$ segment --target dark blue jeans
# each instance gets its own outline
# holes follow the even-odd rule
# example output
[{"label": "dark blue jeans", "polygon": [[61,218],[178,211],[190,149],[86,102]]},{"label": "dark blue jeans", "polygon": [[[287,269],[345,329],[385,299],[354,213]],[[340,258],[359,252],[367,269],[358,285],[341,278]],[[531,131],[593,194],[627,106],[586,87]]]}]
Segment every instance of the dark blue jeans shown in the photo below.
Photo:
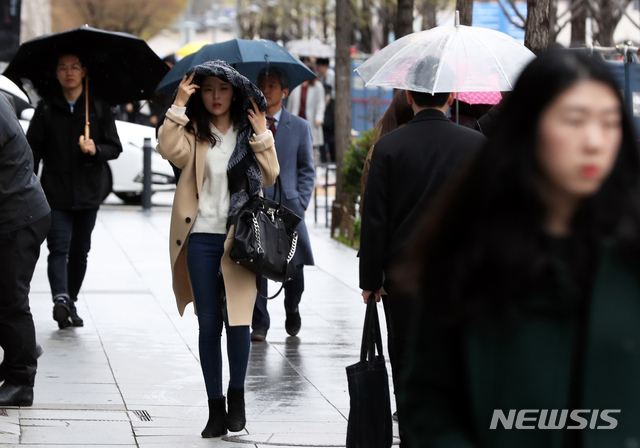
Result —
[{"label": "dark blue jeans", "polygon": [[[284,306],[286,312],[291,313],[298,311],[298,307],[304,290],[304,276],[303,271],[304,265],[298,265],[296,273],[294,277],[284,285]],[[252,323],[252,329],[270,330],[270,317],[267,309],[268,283],[266,278],[262,278],[260,292],[257,296],[253,312]]]},{"label": "dark blue jeans", "polygon": [[49,252],[48,261],[48,276],[53,299],[64,296],[76,302],[86,272],[88,254],[91,247],[91,235],[95,225],[98,210],[51,210],[52,221],[47,238],[47,244]]},{"label": "dark blue jeans", "polygon": [[210,399],[222,398],[222,363],[221,342],[223,323],[226,327],[230,378],[229,387],[236,389],[244,388],[250,349],[250,337],[249,326],[229,326],[226,314],[219,291],[221,278],[218,274],[223,253],[226,234],[192,233],[189,238],[187,258],[188,268],[193,290],[199,325],[199,355],[208,397]]}]

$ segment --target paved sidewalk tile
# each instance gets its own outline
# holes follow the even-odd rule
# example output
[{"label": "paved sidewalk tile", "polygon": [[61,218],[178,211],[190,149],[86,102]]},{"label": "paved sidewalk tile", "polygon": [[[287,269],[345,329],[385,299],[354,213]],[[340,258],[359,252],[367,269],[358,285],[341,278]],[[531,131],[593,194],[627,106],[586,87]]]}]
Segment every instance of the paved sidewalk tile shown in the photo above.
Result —
[{"label": "paved sidewalk tile", "polygon": [[[253,343],[245,387],[247,422],[245,430],[212,440],[199,437],[208,417],[207,399],[198,358],[198,324],[191,305],[182,317],[178,314],[171,288],[168,243],[171,195],[154,195],[155,206],[151,212],[142,212],[136,207],[123,207],[111,198],[99,211],[85,281],[77,305],[79,314],[85,319],[85,327],[59,330],[52,318],[52,305],[46,271],[47,248],[44,244],[32,283],[31,302],[39,342],[45,351],[39,361],[33,407],[0,409],[0,446],[41,447],[168,447],[272,447],[344,446],[349,405],[345,367],[358,361],[364,310],[358,288],[356,251],[330,239],[323,221],[313,224],[313,213],[306,217],[317,266],[305,268],[305,290],[300,308],[303,325],[298,337],[289,337],[284,328],[283,296],[269,302],[272,326],[264,343]],[[228,383],[228,365],[223,332],[223,382]],[[385,314],[380,312],[384,332]]]}]

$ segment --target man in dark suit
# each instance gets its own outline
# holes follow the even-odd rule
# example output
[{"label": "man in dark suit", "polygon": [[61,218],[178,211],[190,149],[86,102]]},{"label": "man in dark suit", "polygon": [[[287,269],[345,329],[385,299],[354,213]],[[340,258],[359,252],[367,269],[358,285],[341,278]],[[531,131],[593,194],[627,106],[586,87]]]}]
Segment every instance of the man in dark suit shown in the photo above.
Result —
[{"label": "man in dark suit", "polygon": [[[460,169],[487,140],[482,134],[454,123],[444,115],[455,99],[453,93],[440,93],[406,92],[408,101],[412,106],[415,116],[409,123],[383,136],[375,145],[363,202],[360,250],[360,285],[365,302],[372,293],[379,302],[383,285],[387,294],[384,299],[389,337],[389,349],[394,385],[402,375],[403,353],[408,336],[407,329],[411,316],[410,299],[398,291],[389,276],[385,277],[404,253],[408,241],[419,219],[434,196]],[[398,409],[398,418],[400,426],[401,444],[404,448],[408,446],[402,436],[402,410]]]},{"label": "man in dark suit", "polygon": [[[295,277],[284,285],[284,302],[286,314],[285,329],[290,336],[296,336],[301,329],[301,319],[298,306],[304,289],[304,280],[303,269],[304,265],[313,265],[314,261],[307,229],[303,218],[312,194],[315,181],[315,175],[311,129],[307,121],[291,114],[281,104],[289,93],[289,78],[285,72],[277,68],[270,68],[261,72],[258,77],[258,86],[267,100],[267,112],[269,128],[274,135],[276,150],[280,167],[280,177],[283,195],[282,204],[303,219],[297,227],[298,236],[297,249],[292,262],[298,267]],[[257,297],[253,315],[251,341],[264,341],[270,325],[270,320],[267,308],[267,281],[263,278],[261,290]],[[265,197],[269,198],[273,197],[274,187],[264,188]]]}]

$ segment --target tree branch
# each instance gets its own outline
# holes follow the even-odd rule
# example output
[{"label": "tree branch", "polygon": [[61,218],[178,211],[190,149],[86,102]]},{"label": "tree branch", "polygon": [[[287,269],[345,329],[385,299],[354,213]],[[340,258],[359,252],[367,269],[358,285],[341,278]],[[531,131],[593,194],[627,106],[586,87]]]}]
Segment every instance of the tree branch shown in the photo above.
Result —
[{"label": "tree branch", "polygon": [[570,8],[568,8],[561,14],[557,17],[557,21],[561,19],[567,14],[573,15],[576,12],[581,8],[583,7],[584,0],[573,0],[571,4]]},{"label": "tree branch", "polygon": [[517,4],[516,6],[515,0],[507,0],[508,2],[512,7],[517,16],[522,20],[523,24],[526,22],[526,17],[522,15],[518,9],[517,8]]},{"label": "tree branch", "polygon": [[627,12],[625,9],[624,14],[631,22],[636,28],[640,28],[640,24],[639,24],[636,22],[634,20]]},{"label": "tree branch", "polygon": [[512,25],[513,25],[520,29],[524,29],[524,21],[520,24],[516,23],[511,17],[508,11],[504,5],[502,3],[503,0],[498,0],[498,3],[504,14]]}]

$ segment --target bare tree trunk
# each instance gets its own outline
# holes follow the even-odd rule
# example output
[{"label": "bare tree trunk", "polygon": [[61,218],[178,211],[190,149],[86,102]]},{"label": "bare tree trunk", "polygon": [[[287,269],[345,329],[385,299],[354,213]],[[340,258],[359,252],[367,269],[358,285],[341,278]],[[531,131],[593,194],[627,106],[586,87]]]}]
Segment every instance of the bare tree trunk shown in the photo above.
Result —
[{"label": "bare tree trunk", "polygon": [[548,39],[549,37],[548,44],[549,46],[555,43],[557,39],[559,33],[559,29],[557,29],[557,20],[558,0],[550,0],[549,13],[549,34]]},{"label": "bare tree trunk", "polygon": [[363,52],[368,54],[372,53],[372,13],[371,15],[372,4],[371,0],[362,0],[362,7],[360,11],[360,15],[359,19],[360,27],[359,27],[361,35],[360,47]]},{"label": "bare tree trunk", "polygon": [[321,3],[320,13],[321,17],[323,34],[323,37],[325,41],[325,44],[329,36],[328,35],[328,26],[329,28],[328,19],[329,14],[328,9],[328,0],[322,0]]},{"label": "bare tree trunk", "polygon": [[382,42],[381,47],[386,47],[389,43],[389,36],[390,32],[394,29],[395,19],[396,15],[394,5],[390,0],[382,0],[380,8],[380,19],[382,23]]},{"label": "bare tree trunk", "polygon": [[341,167],[344,155],[349,146],[352,125],[351,108],[351,61],[349,48],[351,44],[351,9],[350,0],[336,0],[336,77],[335,82],[336,86],[335,105],[335,133],[337,174],[336,185],[337,198],[341,198],[343,178]]},{"label": "bare tree trunk", "polygon": [[395,28],[395,38],[397,39],[413,32],[413,18],[414,0],[397,0],[397,24]]},{"label": "bare tree trunk", "polygon": [[600,0],[598,13],[595,18],[598,24],[599,35],[598,36],[600,45],[605,46],[613,46],[614,42],[613,35],[616,28],[631,0]]},{"label": "bare tree trunk", "polygon": [[572,7],[574,3],[582,3],[573,12],[571,18],[571,34],[570,47],[583,47],[586,42],[586,22],[588,9],[584,3],[584,0],[572,0]]},{"label": "bare tree trunk", "polygon": [[425,30],[433,28],[437,26],[437,9],[436,0],[424,0],[422,4],[422,29]]},{"label": "bare tree trunk", "polygon": [[537,55],[548,47],[549,39],[549,26],[550,0],[527,0],[527,16],[525,26],[525,46]]},{"label": "bare tree trunk", "polygon": [[470,26],[472,25],[473,11],[473,0],[456,0],[456,10],[458,10],[460,15],[460,24]]}]

